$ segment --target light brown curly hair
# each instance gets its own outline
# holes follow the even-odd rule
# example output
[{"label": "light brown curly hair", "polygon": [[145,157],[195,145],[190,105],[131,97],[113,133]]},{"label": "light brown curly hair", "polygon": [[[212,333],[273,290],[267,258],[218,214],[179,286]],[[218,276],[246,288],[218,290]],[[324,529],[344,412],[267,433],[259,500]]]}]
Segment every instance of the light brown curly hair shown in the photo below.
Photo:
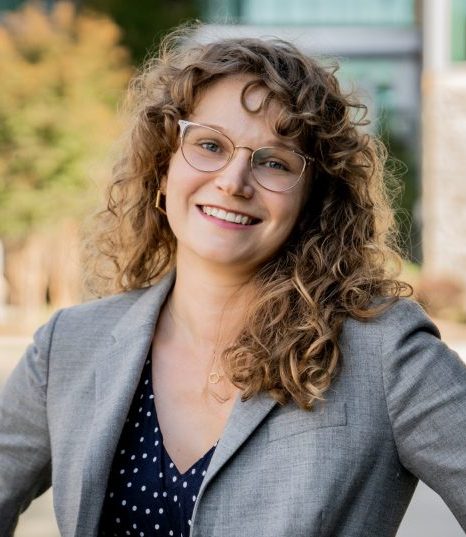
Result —
[{"label": "light brown curly hair", "polygon": [[192,31],[182,30],[166,38],[157,57],[150,60],[130,85],[128,101],[132,119],[126,142],[115,167],[106,210],[98,214],[94,235],[93,274],[99,275],[99,293],[135,289],[153,284],[175,265],[176,241],[165,217],[155,209],[155,194],[178,144],[178,120],[189,118],[201,93],[211,84],[223,77],[235,74],[248,74],[268,92],[263,107],[272,101],[279,104],[281,110],[275,128],[278,134],[294,138],[304,152],[315,159],[304,209],[290,237],[275,256],[258,269],[254,282],[257,295],[237,340],[223,355],[224,367],[231,381],[242,390],[244,400],[264,390],[282,404],[291,399],[302,408],[311,409],[316,400],[321,399],[337,372],[341,356],[338,342],[343,322],[348,317],[364,320],[373,318],[400,296],[411,292],[410,286],[395,279],[401,264],[395,241],[395,222],[386,180],[384,147],[364,131],[366,108],[343,93],[335,75],[335,71],[306,56],[290,43],[276,39],[265,40],[249,38],[227,39],[205,44],[195,42]]}]

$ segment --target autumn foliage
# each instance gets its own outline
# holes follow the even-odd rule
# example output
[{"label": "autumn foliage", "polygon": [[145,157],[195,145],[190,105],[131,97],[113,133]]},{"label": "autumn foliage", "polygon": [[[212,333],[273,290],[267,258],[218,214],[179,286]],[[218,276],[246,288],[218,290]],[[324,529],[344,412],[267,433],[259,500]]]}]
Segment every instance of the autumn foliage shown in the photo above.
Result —
[{"label": "autumn foliage", "polygon": [[96,183],[100,180],[97,163],[101,162],[118,130],[116,108],[131,73],[128,53],[119,45],[120,35],[118,27],[106,17],[93,14],[77,14],[72,3],[58,2],[49,10],[40,4],[27,4],[19,11],[7,14],[1,20],[0,31],[0,238],[25,238],[33,229],[44,228],[59,221],[63,218],[76,217],[87,211],[96,198]]}]

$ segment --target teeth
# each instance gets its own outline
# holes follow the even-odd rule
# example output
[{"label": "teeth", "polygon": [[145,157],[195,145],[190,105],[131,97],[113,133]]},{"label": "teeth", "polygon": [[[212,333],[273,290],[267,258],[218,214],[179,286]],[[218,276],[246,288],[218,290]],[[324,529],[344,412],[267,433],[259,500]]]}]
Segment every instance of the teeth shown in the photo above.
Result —
[{"label": "teeth", "polygon": [[216,218],[230,222],[245,225],[249,225],[252,221],[251,217],[237,213],[232,212],[228,212],[222,209],[206,206],[202,206],[202,210],[205,214],[216,217]]}]

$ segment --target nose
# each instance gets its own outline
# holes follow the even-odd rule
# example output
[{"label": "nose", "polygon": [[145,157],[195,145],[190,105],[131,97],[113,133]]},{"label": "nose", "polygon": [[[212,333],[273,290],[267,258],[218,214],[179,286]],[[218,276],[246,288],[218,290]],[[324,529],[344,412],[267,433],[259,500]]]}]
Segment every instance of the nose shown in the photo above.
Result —
[{"label": "nose", "polygon": [[233,156],[229,163],[221,170],[217,174],[215,181],[216,186],[230,196],[238,196],[248,199],[252,197],[254,193],[254,189],[252,183],[250,160],[250,150],[247,148],[237,147]]}]

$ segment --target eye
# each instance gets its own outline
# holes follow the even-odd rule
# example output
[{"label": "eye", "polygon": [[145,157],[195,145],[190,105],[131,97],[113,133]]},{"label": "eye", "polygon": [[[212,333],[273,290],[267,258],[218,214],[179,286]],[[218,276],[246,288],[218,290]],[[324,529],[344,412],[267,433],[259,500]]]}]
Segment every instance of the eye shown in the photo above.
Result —
[{"label": "eye", "polygon": [[196,147],[198,151],[208,154],[212,154],[219,155],[223,154],[228,151],[226,144],[221,138],[216,136],[212,136],[212,133],[195,132],[196,136],[191,137],[191,141]]},{"label": "eye", "polygon": [[277,160],[269,159],[269,160],[259,163],[261,166],[273,169],[273,170],[282,171],[289,171],[289,170],[286,164]]},{"label": "eye", "polygon": [[290,172],[290,166],[286,159],[280,158],[276,155],[270,154],[266,154],[262,155],[256,155],[255,165],[270,172]]},{"label": "eye", "polygon": [[213,140],[207,140],[203,141],[198,141],[197,145],[204,150],[208,152],[217,153],[221,152],[222,148],[220,144]]}]

